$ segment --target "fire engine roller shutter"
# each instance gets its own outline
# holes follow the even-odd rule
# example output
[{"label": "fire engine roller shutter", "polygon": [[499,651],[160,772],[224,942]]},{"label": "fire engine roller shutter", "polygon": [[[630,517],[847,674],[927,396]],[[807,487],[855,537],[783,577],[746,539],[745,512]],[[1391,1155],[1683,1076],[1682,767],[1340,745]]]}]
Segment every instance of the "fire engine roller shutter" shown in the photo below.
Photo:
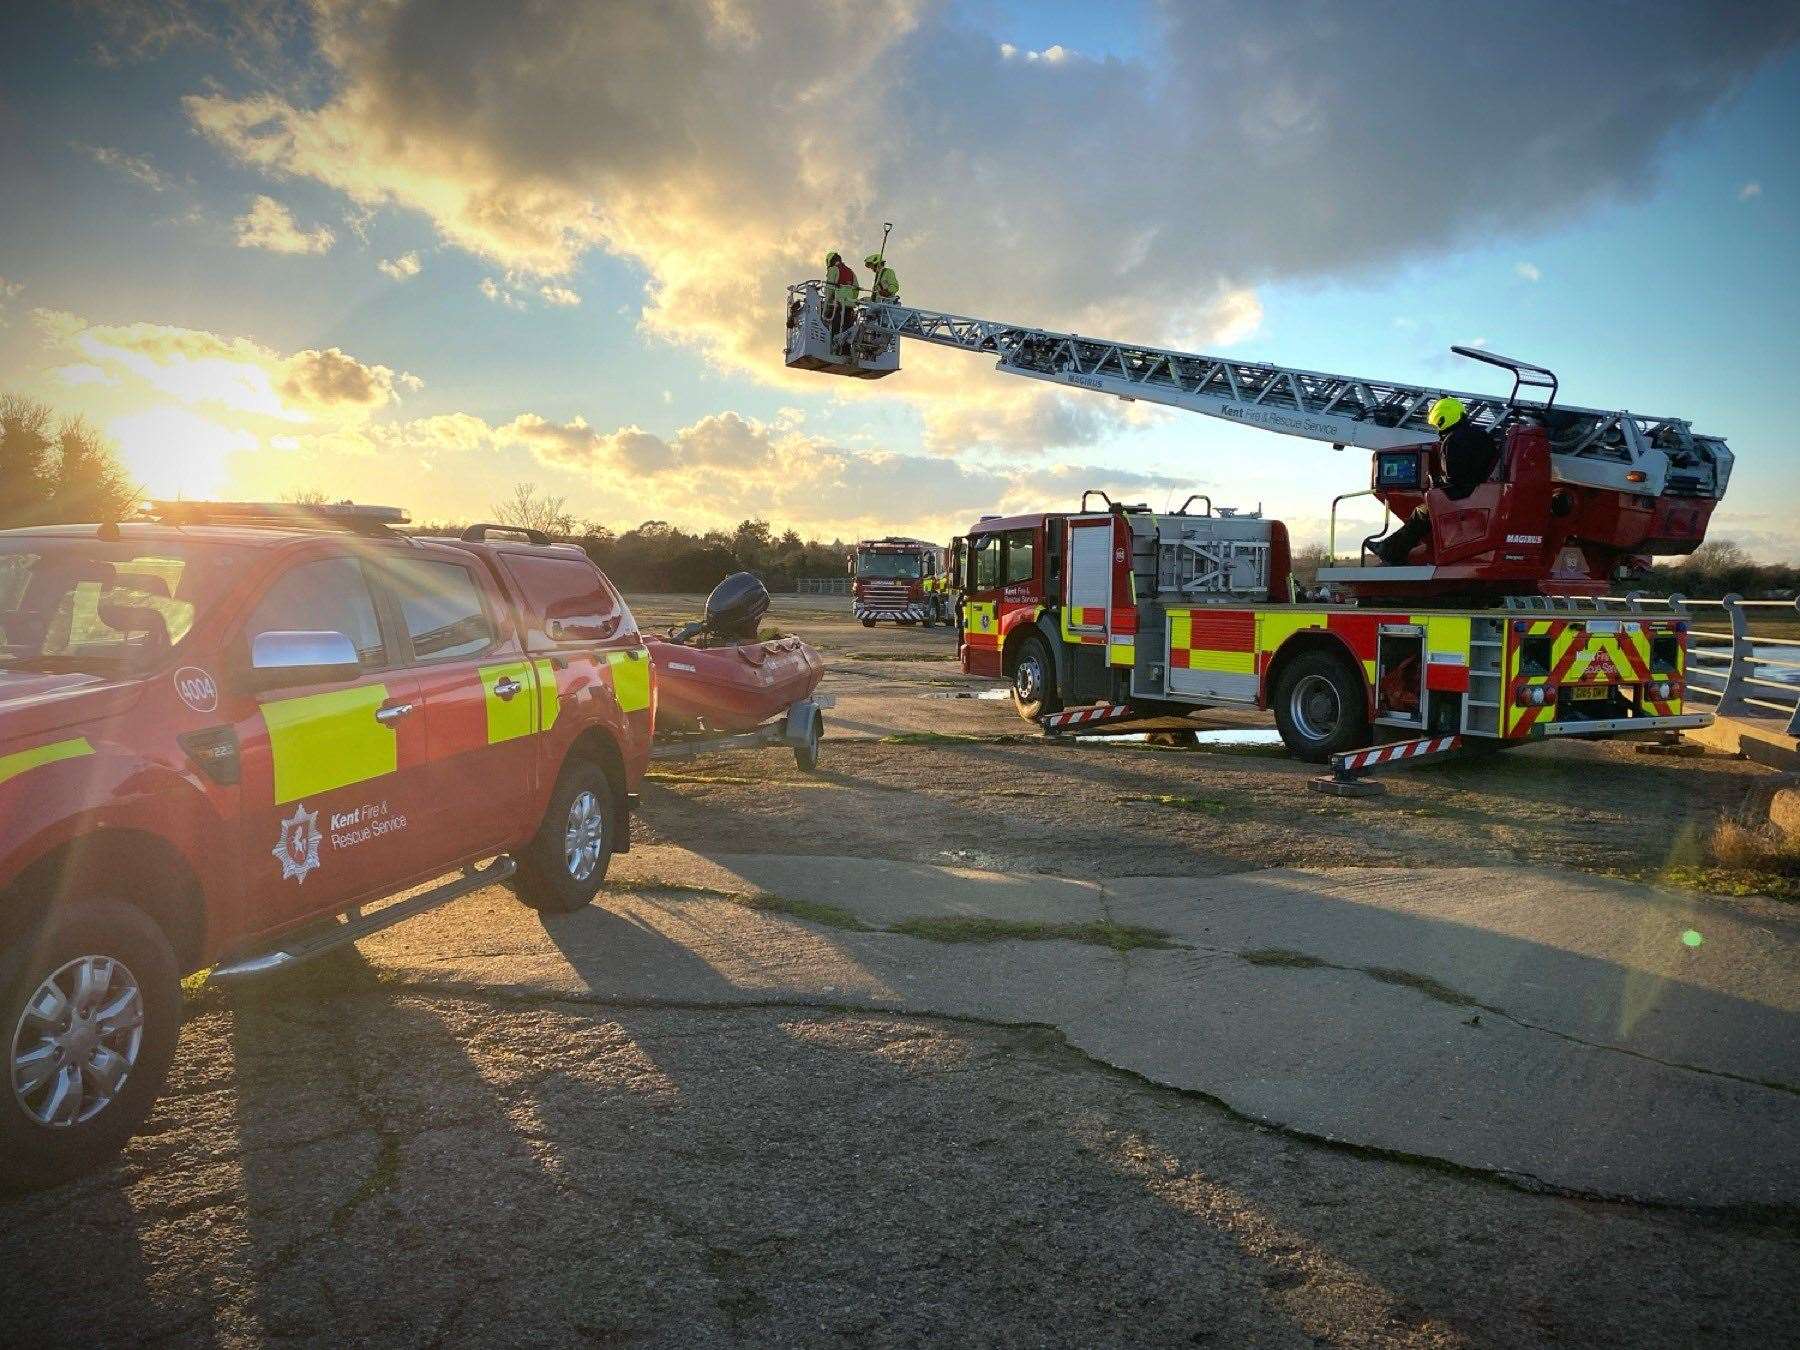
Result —
[{"label": "fire engine roller shutter", "polygon": [[1112,597],[1113,572],[1112,568],[1113,522],[1110,517],[1094,522],[1071,521],[1068,530],[1068,623],[1071,628],[1104,629],[1106,612]]}]

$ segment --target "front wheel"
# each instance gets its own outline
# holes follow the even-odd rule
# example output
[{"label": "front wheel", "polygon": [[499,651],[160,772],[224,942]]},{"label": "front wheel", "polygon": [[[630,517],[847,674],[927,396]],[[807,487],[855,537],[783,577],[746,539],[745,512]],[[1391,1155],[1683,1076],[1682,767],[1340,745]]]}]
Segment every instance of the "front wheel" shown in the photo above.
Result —
[{"label": "front wheel", "polygon": [[1295,757],[1313,763],[1325,762],[1334,754],[1367,746],[1371,734],[1362,679],[1342,660],[1326,652],[1313,651],[1300,655],[1284,668],[1273,693],[1273,710],[1282,740]]},{"label": "front wheel", "polygon": [[1023,642],[1017,654],[1012,677],[1012,694],[1015,708],[1021,718],[1035,722],[1044,716],[1060,710],[1062,705],[1057,692],[1054,667],[1048,646],[1040,636],[1031,636]]},{"label": "front wheel", "polygon": [[538,832],[519,857],[513,888],[523,904],[543,912],[566,913],[581,909],[592,901],[605,877],[617,834],[618,799],[602,767],[589,760],[573,758],[564,766]]},{"label": "front wheel", "polygon": [[22,949],[11,954],[12,976],[0,993],[0,1026],[7,1039],[9,1083],[0,1097],[0,1187],[32,1190],[66,1181],[104,1162],[131,1137],[156,1102],[178,1041],[181,1019],[180,972],[171,946],[159,926],[137,907],[119,900],[93,899],[58,905]]},{"label": "front wheel", "polygon": [[866,628],[870,628],[874,627],[876,623],[876,619],[869,617],[864,617],[860,619],[860,624]]}]

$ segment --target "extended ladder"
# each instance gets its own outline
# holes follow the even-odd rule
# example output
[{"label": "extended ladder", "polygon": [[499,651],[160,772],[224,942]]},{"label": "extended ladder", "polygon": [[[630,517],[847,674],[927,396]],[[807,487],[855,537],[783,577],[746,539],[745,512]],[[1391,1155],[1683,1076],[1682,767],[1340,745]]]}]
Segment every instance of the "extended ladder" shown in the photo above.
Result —
[{"label": "extended ladder", "polygon": [[[1695,434],[1686,419],[1554,405],[1554,377],[1542,368],[1471,348],[1454,348],[1458,353],[1512,370],[1516,384],[1511,396],[1495,396],[1324,373],[1118,342],[893,304],[865,303],[843,341],[856,368],[841,372],[879,377],[896,368],[895,351],[900,337],[996,356],[998,370],[1048,382],[1181,408],[1276,432],[1343,446],[1377,449],[1417,444],[1435,437],[1425,418],[1433,401],[1449,393],[1462,400],[1475,424],[1492,429],[1516,406],[1541,415],[1551,434],[1554,475],[1562,481],[1646,496],[1724,497],[1733,457],[1722,438]],[[1516,399],[1520,386],[1549,389],[1547,403]],[[793,288],[798,305],[806,303],[809,283]]]}]

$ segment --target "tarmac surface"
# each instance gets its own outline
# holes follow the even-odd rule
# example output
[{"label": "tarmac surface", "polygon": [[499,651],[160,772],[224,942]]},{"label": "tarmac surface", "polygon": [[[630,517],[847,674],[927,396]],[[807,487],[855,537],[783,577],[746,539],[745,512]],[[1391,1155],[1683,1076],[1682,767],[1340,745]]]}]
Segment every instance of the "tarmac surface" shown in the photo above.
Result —
[{"label": "tarmac surface", "polygon": [[824,772],[806,776],[776,750],[657,767],[631,852],[586,911],[541,919],[494,886],[289,977],[244,990],[197,989],[167,1098],[115,1167],[56,1191],[0,1203],[0,1301],[10,1342],[268,1343],[1525,1345],[1776,1344],[1800,1339],[1800,986],[1794,905],[1644,885],[1629,876],[1739,797],[1758,770],[1729,759],[1644,760],[1616,747],[1562,745],[1399,777],[1387,799],[1347,804],[1303,791],[1310,770],[1257,748],[1051,747],[953,670],[946,633],[854,627],[838,600],[781,604],[773,618],[827,650],[832,694]]}]

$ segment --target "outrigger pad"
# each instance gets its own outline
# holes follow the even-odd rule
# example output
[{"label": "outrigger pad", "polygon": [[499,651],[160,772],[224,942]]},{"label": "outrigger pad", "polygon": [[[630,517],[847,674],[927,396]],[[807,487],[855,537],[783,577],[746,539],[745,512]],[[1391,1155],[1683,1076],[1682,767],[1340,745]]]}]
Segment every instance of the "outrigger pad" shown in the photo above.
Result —
[{"label": "outrigger pad", "polygon": [[1374,797],[1386,794],[1385,785],[1366,777],[1338,777],[1334,775],[1322,775],[1309,780],[1309,788],[1327,795],[1343,797]]}]

